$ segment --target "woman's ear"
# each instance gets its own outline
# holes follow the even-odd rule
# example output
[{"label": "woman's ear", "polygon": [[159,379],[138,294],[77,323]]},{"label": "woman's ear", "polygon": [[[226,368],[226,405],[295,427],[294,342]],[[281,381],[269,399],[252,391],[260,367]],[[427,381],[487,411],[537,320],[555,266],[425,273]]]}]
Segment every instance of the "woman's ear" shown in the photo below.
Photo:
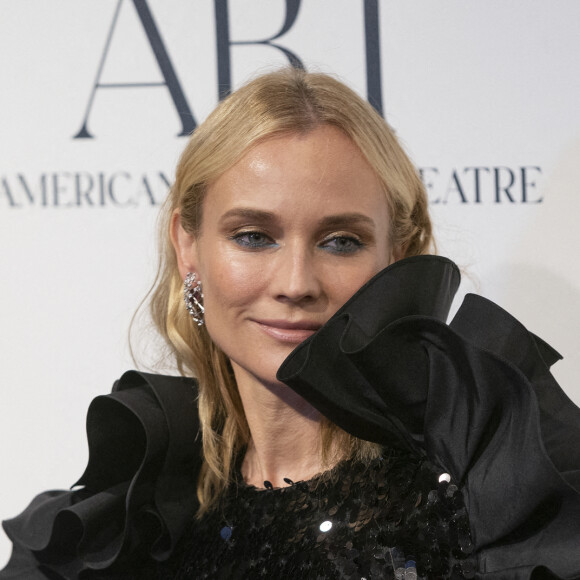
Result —
[{"label": "woman's ear", "polygon": [[176,254],[178,269],[183,280],[189,272],[196,272],[197,260],[197,250],[195,238],[193,235],[186,232],[181,223],[181,217],[179,210],[175,210],[172,215],[170,226],[170,238]]}]

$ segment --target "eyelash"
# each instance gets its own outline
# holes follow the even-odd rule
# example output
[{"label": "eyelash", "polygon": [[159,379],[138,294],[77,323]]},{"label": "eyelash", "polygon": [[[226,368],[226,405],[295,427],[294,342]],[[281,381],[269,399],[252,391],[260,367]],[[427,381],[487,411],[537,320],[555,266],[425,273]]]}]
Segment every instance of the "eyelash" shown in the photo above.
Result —
[{"label": "eyelash", "polygon": [[[318,246],[323,249],[337,255],[345,255],[352,254],[362,249],[367,246],[357,236],[334,234],[324,239]],[[251,230],[249,231],[242,231],[230,236],[230,240],[242,247],[251,250],[258,250],[271,248],[277,245],[267,234],[258,230]],[[329,243],[340,241],[345,244],[340,249],[336,246],[330,246]],[[263,241],[251,241],[251,236],[258,237]]]},{"label": "eyelash", "polygon": [[[271,240],[267,234],[258,230],[252,230],[248,231],[241,231],[231,236],[230,239],[240,246],[251,249],[261,249],[275,246],[277,244]],[[263,240],[267,241],[266,243],[262,242],[252,242],[250,238],[252,236],[260,236]],[[248,238],[245,241],[244,238]]]},{"label": "eyelash", "polygon": [[347,248],[338,249],[337,247],[331,248],[327,246],[326,249],[332,253],[337,254],[352,254],[364,248],[365,244],[358,238],[354,236],[350,235],[346,235],[334,234],[330,238],[326,238],[321,245],[323,244],[327,244],[330,242],[334,242],[338,241],[345,242],[349,245]]}]

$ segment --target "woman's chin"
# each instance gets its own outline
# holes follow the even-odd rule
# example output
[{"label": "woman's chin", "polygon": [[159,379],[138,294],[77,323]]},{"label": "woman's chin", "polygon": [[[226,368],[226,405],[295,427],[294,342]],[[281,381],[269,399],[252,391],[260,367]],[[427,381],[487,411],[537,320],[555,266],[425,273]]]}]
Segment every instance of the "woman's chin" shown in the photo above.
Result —
[{"label": "woman's chin", "polygon": [[270,390],[283,388],[288,389],[289,387],[277,379],[277,371],[287,357],[293,349],[292,347],[288,352],[275,357],[271,354],[267,363],[259,364],[244,365],[231,360],[232,366],[238,387],[249,381],[253,383],[258,383],[266,387]]}]

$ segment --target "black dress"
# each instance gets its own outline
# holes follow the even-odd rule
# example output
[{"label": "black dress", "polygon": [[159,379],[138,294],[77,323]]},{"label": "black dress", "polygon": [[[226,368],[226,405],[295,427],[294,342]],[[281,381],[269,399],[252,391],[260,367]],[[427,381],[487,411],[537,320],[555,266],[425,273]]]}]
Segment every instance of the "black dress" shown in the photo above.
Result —
[{"label": "black dress", "polygon": [[460,490],[425,459],[404,451],[392,449],[371,462],[343,462],[330,471],[306,482],[290,483],[289,487],[261,489],[234,482],[226,492],[219,507],[199,521],[193,520],[171,558],[157,567],[157,577],[164,580],[215,579],[231,580],[251,578],[369,579],[474,578],[476,563],[467,514]]},{"label": "black dress", "polygon": [[500,308],[480,297],[468,296],[450,326],[443,323],[460,278],[455,266],[443,257],[423,256],[398,261],[363,286],[323,327],[289,356],[279,371],[280,378],[343,429],[384,446],[385,456],[369,465],[343,464],[322,478],[277,490],[259,491],[234,482],[218,510],[200,522],[194,520],[197,504],[194,491],[200,464],[195,384],[192,380],[128,372],[115,384],[113,394],[96,398],[90,406],[87,424],[91,458],[77,490],[41,493],[21,515],[3,524],[15,545],[13,557],[0,579],[97,578],[230,577],[328,578],[473,577],[489,579],[580,578],[580,412],[557,385],[548,369],[560,356]]}]

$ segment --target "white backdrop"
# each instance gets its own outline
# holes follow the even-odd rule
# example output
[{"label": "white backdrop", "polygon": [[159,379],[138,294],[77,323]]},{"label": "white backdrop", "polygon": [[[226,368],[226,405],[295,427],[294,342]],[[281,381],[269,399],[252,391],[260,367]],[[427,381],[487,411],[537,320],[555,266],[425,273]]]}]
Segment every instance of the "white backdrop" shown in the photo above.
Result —
[{"label": "white backdrop", "polygon": [[[383,112],[402,138],[427,183],[441,252],[457,261],[469,273],[461,292],[477,290],[506,308],[566,356],[554,371],[571,398],[580,403],[580,389],[574,382],[580,368],[580,282],[578,218],[580,214],[580,66],[580,4],[576,0],[509,2],[502,0],[268,0],[98,0],[23,0],[2,3],[0,23],[0,276],[0,383],[0,518],[18,514],[38,490],[71,485],[81,474],[87,458],[83,419],[90,399],[109,390],[114,379],[132,365],[127,346],[127,329],[134,310],[150,284],[156,266],[155,219],[186,138],[180,134],[205,117],[218,101],[218,80],[227,86],[227,53],[232,88],[258,72],[288,63],[286,55],[273,45],[252,42],[273,37],[287,25],[275,43],[296,55],[308,68],[335,73],[363,95],[377,98],[381,89]],[[0,567],[9,557],[9,541],[0,536]]]}]

